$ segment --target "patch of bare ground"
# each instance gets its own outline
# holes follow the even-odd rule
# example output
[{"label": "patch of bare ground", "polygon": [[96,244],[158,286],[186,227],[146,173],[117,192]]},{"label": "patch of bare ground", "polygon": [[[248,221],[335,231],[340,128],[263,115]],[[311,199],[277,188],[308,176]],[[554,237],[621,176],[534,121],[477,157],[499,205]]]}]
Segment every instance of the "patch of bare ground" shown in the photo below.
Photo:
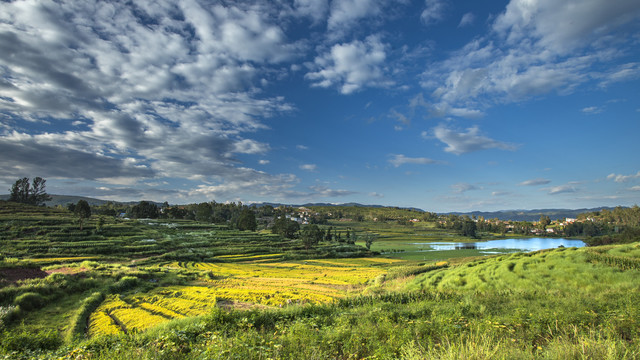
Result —
[{"label": "patch of bare ground", "polygon": [[24,280],[40,278],[44,278],[50,274],[40,269],[36,268],[10,268],[8,269],[0,269],[0,285],[5,284],[13,284],[21,280]]}]

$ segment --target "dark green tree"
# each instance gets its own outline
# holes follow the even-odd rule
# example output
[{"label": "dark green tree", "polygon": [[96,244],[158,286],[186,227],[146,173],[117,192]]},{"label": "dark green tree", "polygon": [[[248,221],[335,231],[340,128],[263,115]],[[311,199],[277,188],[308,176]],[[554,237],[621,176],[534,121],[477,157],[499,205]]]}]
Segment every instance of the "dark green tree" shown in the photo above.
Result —
[{"label": "dark green tree", "polygon": [[87,201],[85,200],[79,200],[74,209],[74,214],[78,217],[78,221],[80,225],[80,231],[81,229],[82,231],[83,227],[84,220],[90,218],[91,214],[91,209]]},{"label": "dark green tree", "polygon": [[103,216],[99,216],[98,221],[96,227],[96,232],[102,232],[104,225],[104,218]]},{"label": "dark green tree", "polygon": [[240,230],[245,231],[243,230],[248,230],[255,231],[257,228],[257,223],[256,219],[255,214],[251,209],[245,208],[239,215],[236,223],[236,227]]},{"label": "dark green tree", "polygon": [[326,231],[326,233],[324,239],[326,241],[332,241],[333,237],[332,238],[331,229],[333,228],[329,227]]},{"label": "dark green tree", "polygon": [[476,238],[476,229],[477,229],[475,221],[471,220],[472,219],[467,219],[462,223],[462,227],[461,232],[463,236],[471,237],[472,238]]},{"label": "dark green tree", "polygon": [[376,239],[377,241],[377,236],[379,235],[375,234],[367,233],[365,236],[365,246],[369,251],[371,246]]},{"label": "dark green tree", "polygon": [[141,201],[136,205],[133,206],[131,210],[131,216],[138,219],[143,218],[156,219],[159,215],[158,206],[150,202],[145,201]]},{"label": "dark green tree", "polygon": [[213,213],[211,204],[204,202],[206,203],[201,203],[196,206],[195,215],[195,217],[196,221],[203,222],[211,222],[212,220],[212,215]]},{"label": "dark green tree", "polygon": [[295,238],[301,226],[296,222],[286,218],[287,217],[279,217],[275,222],[271,230],[273,234],[278,234],[286,238],[292,239]]},{"label": "dark green tree", "polygon": [[545,231],[547,226],[550,225],[551,221],[549,217],[550,216],[541,215],[539,223],[540,229],[540,230]]},{"label": "dark green tree", "polygon": [[307,250],[316,245],[323,239],[324,235],[317,225],[312,224],[304,227],[302,231],[301,237],[304,245]]}]

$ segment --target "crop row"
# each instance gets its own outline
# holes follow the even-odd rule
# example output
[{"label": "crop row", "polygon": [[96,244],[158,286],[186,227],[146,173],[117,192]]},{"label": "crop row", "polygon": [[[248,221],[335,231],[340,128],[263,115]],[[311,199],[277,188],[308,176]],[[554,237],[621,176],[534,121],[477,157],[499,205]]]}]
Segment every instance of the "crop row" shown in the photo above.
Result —
[{"label": "crop row", "polygon": [[622,270],[640,270],[640,259],[633,258],[620,256],[616,256],[600,253],[592,252],[590,251],[586,253],[587,262],[596,263],[602,263],[606,265],[618,268]]}]

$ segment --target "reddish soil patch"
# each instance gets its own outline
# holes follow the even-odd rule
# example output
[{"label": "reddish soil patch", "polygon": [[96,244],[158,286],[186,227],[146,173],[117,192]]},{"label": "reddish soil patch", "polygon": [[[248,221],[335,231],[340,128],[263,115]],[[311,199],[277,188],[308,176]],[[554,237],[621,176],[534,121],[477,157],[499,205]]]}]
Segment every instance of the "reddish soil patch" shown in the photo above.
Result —
[{"label": "reddish soil patch", "polygon": [[0,283],[14,283],[21,280],[40,278],[48,277],[48,273],[40,269],[32,268],[12,268],[8,269],[0,269]]}]

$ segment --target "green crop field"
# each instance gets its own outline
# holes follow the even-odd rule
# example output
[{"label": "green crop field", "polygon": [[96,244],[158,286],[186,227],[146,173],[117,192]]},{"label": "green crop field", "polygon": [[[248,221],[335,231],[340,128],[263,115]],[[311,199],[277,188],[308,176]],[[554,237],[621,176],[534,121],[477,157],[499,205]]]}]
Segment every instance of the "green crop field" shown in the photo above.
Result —
[{"label": "green crop field", "polygon": [[[266,231],[237,231],[226,226],[183,220],[127,220],[93,217],[80,226],[69,211],[0,202],[0,358],[23,359],[431,359],[640,359],[640,243],[481,256],[476,249],[424,252],[414,244],[435,241],[476,241],[425,222],[407,226],[391,221],[336,221],[322,227],[346,235],[347,231],[358,233],[358,242],[323,241],[309,249],[298,239],[287,239]],[[370,252],[364,247],[367,234],[377,235]]]}]

